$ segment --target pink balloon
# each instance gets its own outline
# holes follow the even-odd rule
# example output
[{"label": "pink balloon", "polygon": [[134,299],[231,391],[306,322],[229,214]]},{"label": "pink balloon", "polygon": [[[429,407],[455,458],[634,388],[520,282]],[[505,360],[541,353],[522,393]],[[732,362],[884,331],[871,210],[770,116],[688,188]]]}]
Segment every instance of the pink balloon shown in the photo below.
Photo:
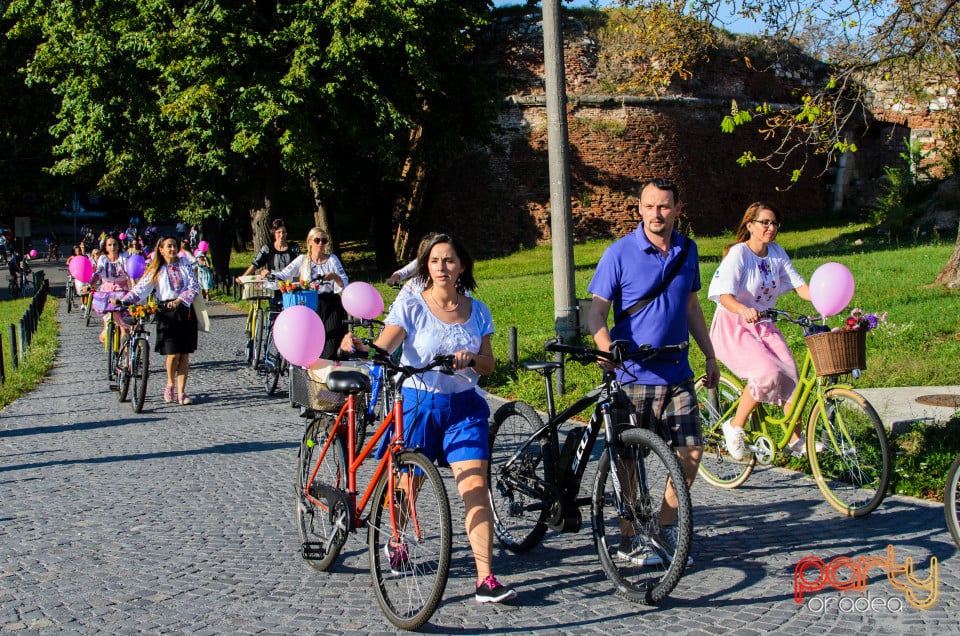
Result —
[{"label": "pink balloon", "polygon": [[832,316],[843,310],[849,303],[853,296],[855,286],[852,274],[844,265],[834,262],[829,262],[819,267],[812,276],[809,283],[811,299],[814,306],[823,316]]},{"label": "pink balloon", "polygon": [[138,279],[144,273],[146,262],[144,257],[138,254],[135,254],[126,259],[125,269],[128,275],[133,279]]},{"label": "pink balloon", "polygon": [[289,307],[281,312],[276,319],[273,332],[274,342],[280,354],[292,364],[303,367],[308,367],[317,361],[322,352],[325,341],[325,332],[322,320],[316,312],[306,306],[299,305]]},{"label": "pink balloon", "polygon": [[37,254],[36,250],[30,250],[29,252],[29,256],[32,258],[36,258]]},{"label": "pink balloon", "polygon": [[379,292],[369,283],[357,281],[349,284],[342,292],[342,303],[345,310],[353,316],[364,319],[371,320],[379,316],[384,311],[384,302]]},{"label": "pink balloon", "polygon": [[125,240],[126,236],[125,233],[123,233],[121,232],[118,237],[121,241]]},{"label": "pink balloon", "polygon": [[209,245],[207,241],[200,241],[197,246],[197,247],[200,251],[207,252],[209,249]]},{"label": "pink balloon", "polygon": [[74,278],[82,283],[87,283],[92,279],[93,273],[93,265],[89,259],[85,257],[79,256],[71,259],[68,269]]}]

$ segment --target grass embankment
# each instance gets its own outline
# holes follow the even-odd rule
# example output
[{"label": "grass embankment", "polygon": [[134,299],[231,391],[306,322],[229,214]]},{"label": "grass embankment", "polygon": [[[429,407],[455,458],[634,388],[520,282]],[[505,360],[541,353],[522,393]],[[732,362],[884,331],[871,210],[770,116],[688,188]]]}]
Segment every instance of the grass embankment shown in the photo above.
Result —
[{"label": "grass embankment", "polygon": [[24,359],[19,360],[19,367],[14,370],[9,335],[9,324],[17,325],[29,303],[29,299],[8,300],[0,302],[0,327],[2,325],[3,357],[6,380],[0,387],[0,408],[4,407],[34,388],[40,383],[53,365],[58,344],[59,325],[54,317],[59,300],[48,295],[38,329],[33,335],[31,344]]},{"label": "grass embankment", "polygon": [[[867,369],[857,384],[862,387],[960,385],[960,342],[957,319],[960,300],[955,292],[929,286],[954,249],[951,237],[890,237],[864,224],[851,224],[830,220],[788,224],[779,240],[807,280],[822,263],[833,261],[844,264],[853,274],[857,285],[852,304],[869,312],[888,312],[888,321],[868,335]],[[525,400],[542,410],[546,407],[541,376],[521,371],[514,373],[509,366],[509,329],[516,326],[519,361],[548,358],[541,347],[554,333],[554,311],[552,257],[549,245],[494,259],[477,261],[475,274],[479,284],[476,295],[491,308],[497,330],[493,343],[499,365],[496,373],[483,384],[488,391],[504,398]],[[906,494],[936,498],[941,493],[946,471],[960,449],[960,420],[956,419],[945,427],[923,426],[894,440],[897,457],[895,489]],[[696,238],[701,256],[701,302],[709,324],[716,306],[706,298],[706,290],[720,260],[723,247],[733,239],[729,236]],[[366,280],[378,286],[388,306],[397,293],[372,275],[371,256],[363,246],[347,245],[340,256],[353,280]],[[574,258],[577,297],[583,298],[598,261],[610,241],[594,241],[575,245]],[[572,364],[565,367],[566,395],[558,397],[558,409],[597,385],[600,376],[597,367]],[[798,329],[786,324],[783,329],[797,358],[802,360],[805,344]],[[791,293],[777,304],[782,309],[813,313],[812,306]],[[237,274],[249,264],[251,253],[234,254],[233,269]],[[703,356],[693,344],[690,355],[695,374],[703,371]],[[845,314],[829,319],[832,326],[839,325]]]}]

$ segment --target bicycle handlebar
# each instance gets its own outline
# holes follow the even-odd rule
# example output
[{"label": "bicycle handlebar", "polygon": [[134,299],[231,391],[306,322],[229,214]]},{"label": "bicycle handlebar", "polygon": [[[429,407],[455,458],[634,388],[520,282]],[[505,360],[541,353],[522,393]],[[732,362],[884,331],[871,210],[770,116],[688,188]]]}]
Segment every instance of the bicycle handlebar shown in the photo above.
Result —
[{"label": "bicycle handlebar", "polygon": [[815,323],[816,318],[772,308],[760,312],[760,317],[761,321],[776,322],[782,320],[801,326],[806,334],[815,334],[830,331],[829,327]]},{"label": "bicycle handlebar", "polygon": [[624,340],[612,341],[609,352],[585,347],[562,344],[557,338],[552,338],[544,344],[544,350],[565,354],[582,364],[589,364],[597,361],[602,358],[619,365],[629,360],[646,361],[665,354],[680,352],[688,348],[688,342],[682,342],[677,344],[654,347],[648,344],[641,345],[638,349],[632,352],[627,352],[631,343]]},{"label": "bicycle handlebar", "polygon": [[[422,367],[415,367],[398,363],[392,358],[390,353],[374,344],[373,340],[368,338],[360,338],[361,342],[369,347],[368,358],[378,364],[386,367],[392,371],[402,374],[405,378],[438,368],[440,372],[452,376],[455,372],[453,366],[454,355],[449,354],[438,354],[426,365]],[[472,359],[468,366],[473,367],[476,363]]]}]

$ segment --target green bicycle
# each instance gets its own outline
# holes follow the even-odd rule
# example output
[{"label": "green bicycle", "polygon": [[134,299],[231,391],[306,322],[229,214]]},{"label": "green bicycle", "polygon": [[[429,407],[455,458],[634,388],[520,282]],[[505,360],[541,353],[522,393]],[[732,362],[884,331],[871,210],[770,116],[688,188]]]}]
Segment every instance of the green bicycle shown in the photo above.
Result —
[{"label": "green bicycle", "polygon": [[[708,389],[703,376],[697,381],[696,388],[702,425],[704,447],[699,473],[709,484],[724,488],[737,488],[745,482],[757,464],[771,465],[780,451],[784,453],[809,404],[809,415],[804,433],[806,437],[805,453],[791,453],[796,456],[805,454],[818,487],[828,502],[841,513],[853,517],[865,517],[878,507],[886,494],[891,472],[891,454],[884,426],[872,405],[849,384],[839,381],[840,373],[821,376],[817,373],[808,349],[801,366],[799,383],[785,411],[768,412],[769,406],[761,404],[752,412],[745,426],[746,456],[737,461],[727,453],[721,424],[734,416],[744,387],[739,380],[724,372],[716,389]],[[764,320],[783,320],[802,326],[805,336],[817,333],[821,328],[810,318],[772,309],[761,313]],[[771,431],[781,430],[782,434],[777,438]],[[857,378],[860,370],[851,370]]]}]

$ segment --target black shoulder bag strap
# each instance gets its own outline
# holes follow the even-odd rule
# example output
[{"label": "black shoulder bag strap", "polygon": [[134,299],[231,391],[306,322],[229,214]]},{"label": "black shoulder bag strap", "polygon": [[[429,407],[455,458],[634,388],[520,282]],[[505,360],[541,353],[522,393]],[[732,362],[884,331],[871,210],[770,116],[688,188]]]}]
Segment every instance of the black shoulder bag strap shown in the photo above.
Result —
[{"label": "black shoulder bag strap", "polygon": [[629,317],[640,311],[662,293],[663,293],[679,272],[685,262],[690,249],[691,241],[688,237],[684,237],[684,244],[673,266],[661,283],[655,290],[636,302],[628,308],[622,311],[615,317],[614,326]]}]

